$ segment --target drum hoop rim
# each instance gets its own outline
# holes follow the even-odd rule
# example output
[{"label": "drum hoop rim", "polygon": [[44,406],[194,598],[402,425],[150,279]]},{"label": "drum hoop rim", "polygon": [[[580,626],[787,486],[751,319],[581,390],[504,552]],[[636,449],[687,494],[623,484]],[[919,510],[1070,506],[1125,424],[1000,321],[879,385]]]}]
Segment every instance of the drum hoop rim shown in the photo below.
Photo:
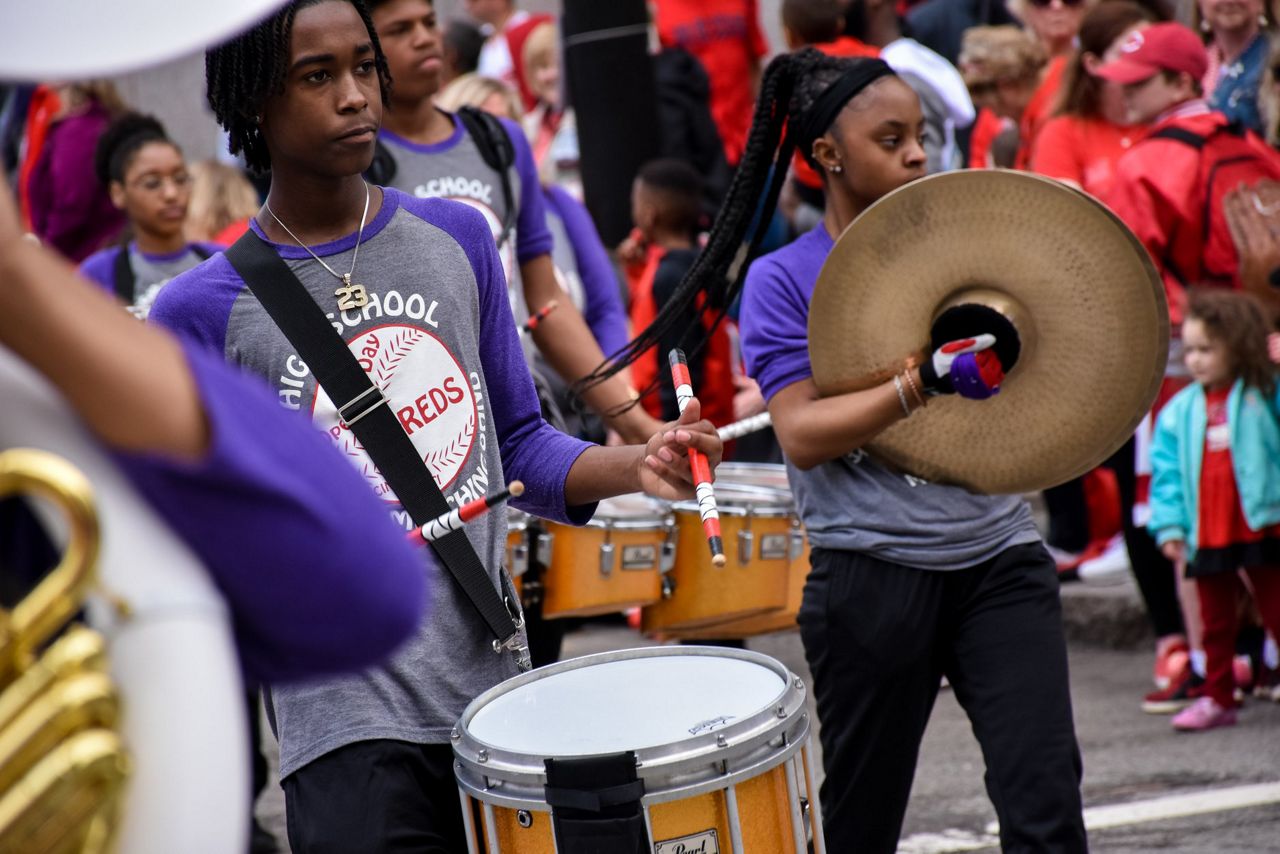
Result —
[{"label": "drum hoop rim", "polygon": [[[475,736],[468,727],[479,711],[498,698],[528,684],[557,674],[622,660],[689,656],[742,660],[765,668],[783,680],[782,690],[757,711],[724,727],[679,740],[634,750],[641,767],[660,770],[672,778],[688,767],[706,768],[723,752],[725,760],[751,752],[759,746],[786,734],[796,718],[803,719],[806,730],[808,726],[804,682],[776,659],[750,650],[691,645],[687,646],[658,646],[609,651],[563,661],[515,676],[482,693],[467,706],[453,728],[451,739],[457,764],[483,777],[498,769],[503,770],[505,780],[533,784],[539,776],[545,785],[545,772],[541,762],[548,756],[493,745]],[[481,763],[476,757],[482,750],[487,759]],[[728,746],[717,744],[720,737],[732,743]],[[572,754],[576,758],[596,754]]]},{"label": "drum hoop rim", "polygon": [[557,530],[578,530],[587,528],[601,530],[663,531],[675,525],[674,514],[668,512],[661,515],[647,516],[602,517],[598,514],[582,525],[572,525],[554,522],[548,522],[548,527],[555,526]]},{"label": "drum hoop rim", "polygon": [[[780,733],[787,736],[786,743],[778,750],[723,775],[701,778],[694,781],[648,791],[641,798],[641,803],[648,807],[722,791],[780,767],[795,757],[798,752],[807,746],[812,734],[812,728],[807,712],[803,711],[798,715],[789,716],[786,723],[795,725],[781,727]],[[484,773],[485,766],[459,757],[455,745],[455,757],[459,760],[455,769],[455,778],[460,790],[483,803],[514,809],[525,809],[550,813],[552,808],[543,799],[501,794],[502,784],[523,784],[531,794],[545,786],[545,774],[535,775],[517,772],[501,778],[498,786],[488,785],[490,776]],[[659,767],[666,779],[678,777],[686,768],[698,768],[704,774],[713,764],[707,755],[700,755]],[[778,738],[779,733],[771,732],[766,736],[759,736],[736,747],[765,745]],[[645,776],[646,766],[640,764],[638,774],[648,785],[649,781]],[[485,785],[479,785],[469,778],[470,773],[483,780]]]},{"label": "drum hoop rim", "polygon": [[[761,503],[738,503],[729,501],[717,496],[717,510],[720,516],[748,517],[753,516],[764,518],[782,518],[796,515],[794,511],[794,505],[788,502],[775,504]],[[675,502],[672,507],[676,514],[699,514],[699,506],[697,501],[693,500]]]}]

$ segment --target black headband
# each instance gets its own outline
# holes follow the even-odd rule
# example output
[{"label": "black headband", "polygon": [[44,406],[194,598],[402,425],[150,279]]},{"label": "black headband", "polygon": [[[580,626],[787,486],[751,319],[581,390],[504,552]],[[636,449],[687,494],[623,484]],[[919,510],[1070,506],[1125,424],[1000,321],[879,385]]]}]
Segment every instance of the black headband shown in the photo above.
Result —
[{"label": "black headband", "polygon": [[895,73],[890,66],[880,59],[865,59],[857,62],[849,70],[818,96],[812,106],[801,116],[796,129],[796,143],[805,159],[813,163],[812,147],[814,142],[828,130],[843,107],[854,97],[876,80]]}]

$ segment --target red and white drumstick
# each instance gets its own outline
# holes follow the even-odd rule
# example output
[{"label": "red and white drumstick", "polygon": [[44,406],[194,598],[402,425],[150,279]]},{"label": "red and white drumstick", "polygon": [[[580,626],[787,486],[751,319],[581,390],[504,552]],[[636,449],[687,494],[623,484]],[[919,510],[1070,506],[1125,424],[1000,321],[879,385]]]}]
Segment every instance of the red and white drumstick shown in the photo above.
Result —
[{"label": "red and white drumstick", "polygon": [[[724,552],[721,529],[712,480],[710,464],[705,455],[691,446],[688,450],[690,466],[694,479],[699,511],[712,556],[712,564],[723,567],[726,563]],[[694,396],[686,358],[681,349],[675,348],[670,351],[669,358],[679,410],[683,414],[688,403]]]},{"label": "red and white drumstick", "polygon": [[537,312],[529,317],[521,327],[521,334],[527,334],[533,332],[544,319],[553,311],[558,307],[558,300],[552,300]]},{"label": "red and white drumstick", "polygon": [[718,435],[722,441],[729,441],[764,429],[771,426],[771,417],[768,411],[734,422],[718,429]]},{"label": "red and white drumstick", "polygon": [[482,515],[489,510],[502,504],[512,497],[519,497],[525,491],[521,481],[513,481],[506,489],[494,494],[473,500],[430,521],[408,533],[408,539],[415,544],[429,543],[441,538],[449,533],[460,529],[468,522]]}]

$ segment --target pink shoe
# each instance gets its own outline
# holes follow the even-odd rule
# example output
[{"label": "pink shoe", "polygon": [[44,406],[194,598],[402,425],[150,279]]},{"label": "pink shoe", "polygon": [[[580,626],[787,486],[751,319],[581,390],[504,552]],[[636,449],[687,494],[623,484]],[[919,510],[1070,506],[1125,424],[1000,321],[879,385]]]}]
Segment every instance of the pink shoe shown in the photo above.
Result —
[{"label": "pink shoe", "polygon": [[1190,669],[1189,648],[1184,640],[1179,639],[1172,641],[1165,645],[1163,649],[1158,649],[1153,669],[1153,681],[1158,689],[1165,689],[1186,676]]},{"label": "pink shoe", "polygon": [[1222,708],[1211,697],[1202,696],[1191,705],[1173,717],[1172,725],[1175,730],[1188,732],[1201,731],[1223,726],[1234,726],[1237,722],[1237,715],[1234,708]]}]

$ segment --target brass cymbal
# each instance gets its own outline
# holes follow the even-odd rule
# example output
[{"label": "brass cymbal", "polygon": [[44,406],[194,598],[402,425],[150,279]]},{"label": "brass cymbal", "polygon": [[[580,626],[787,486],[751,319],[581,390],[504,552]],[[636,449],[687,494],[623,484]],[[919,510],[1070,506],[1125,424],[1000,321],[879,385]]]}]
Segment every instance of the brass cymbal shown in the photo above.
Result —
[{"label": "brass cymbal", "polygon": [[1089,196],[1050,179],[1010,170],[974,170],[939,174],[913,182],[881,198],[848,227],[827,258],[814,291],[809,316],[810,354],[815,384],[824,396],[875,386],[928,356],[934,323],[958,305],[978,304],[995,310],[1016,328],[1022,351],[996,398],[976,402],[951,395],[931,399],[927,407],[883,432],[864,449],[894,467],[926,480],[959,485],[976,492],[999,494],[1039,490],[1080,476],[1116,451],[1132,433],[1153,402],[1163,376],[1171,330],[1162,282],[1142,244],[1107,208]]}]

